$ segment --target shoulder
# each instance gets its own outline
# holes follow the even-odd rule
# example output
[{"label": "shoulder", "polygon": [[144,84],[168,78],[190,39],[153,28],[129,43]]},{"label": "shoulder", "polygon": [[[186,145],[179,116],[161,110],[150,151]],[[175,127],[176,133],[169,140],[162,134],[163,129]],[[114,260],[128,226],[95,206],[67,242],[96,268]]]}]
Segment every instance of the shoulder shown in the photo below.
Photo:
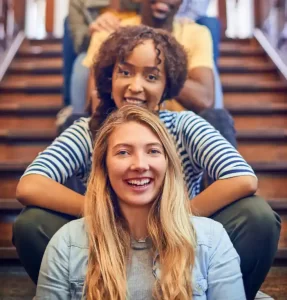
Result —
[{"label": "shoulder", "polygon": [[[193,21],[189,21],[185,22],[174,21],[173,25],[174,27],[175,32],[178,32],[176,31],[180,30],[185,33],[190,34],[198,34],[209,35],[209,31],[207,27],[202,25],[200,25]],[[197,38],[197,36],[193,36],[192,38]]]},{"label": "shoulder", "polygon": [[77,219],[69,222],[59,229],[53,237],[52,239],[54,244],[58,244],[59,246],[59,242],[65,243],[67,247],[76,246],[80,248],[88,248],[88,239],[86,231],[85,221],[84,218],[80,218],[82,219]]},{"label": "shoulder", "polygon": [[225,231],[223,227],[220,223],[208,218],[192,216],[191,221],[194,227],[195,233],[196,231],[197,243],[198,247],[203,246],[205,246],[209,248],[212,248],[217,245],[218,241],[220,240],[222,235]]},{"label": "shoulder", "polygon": [[83,129],[89,130],[89,123],[91,118],[81,117],[83,118],[80,118],[74,121],[72,125],[70,126],[85,128]]},{"label": "shoulder", "polygon": [[125,26],[140,25],[141,23],[141,17],[137,15],[137,16],[130,17],[122,20],[121,22],[121,26]]},{"label": "shoulder", "polygon": [[160,111],[159,116],[160,119],[168,129],[174,127],[181,130],[185,130],[186,128],[191,129],[190,125],[191,126],[199,127],[198,126],[209,124],[205,120],[191,111],[183,111],[177,112],[165,110],[164,111]]}]

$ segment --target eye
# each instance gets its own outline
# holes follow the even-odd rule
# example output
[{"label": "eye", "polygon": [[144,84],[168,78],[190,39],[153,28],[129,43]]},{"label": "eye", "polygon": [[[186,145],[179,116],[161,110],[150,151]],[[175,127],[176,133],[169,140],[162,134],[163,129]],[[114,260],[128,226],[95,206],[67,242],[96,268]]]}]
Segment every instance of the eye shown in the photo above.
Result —
[{"label": "eye", "polygon": [[158,79],[158,77],[156,75],[152,74],[148,74],[147,79],[150,81],[154,81]]},{"label": "eye", "polygon": [[126,150],[121,150],[117,152],[116,155],[120,156],[124,156],[128,155],[128,151]]},{"label": "eye", "polygon": [[153,148],[149,150],[149,154],[156,155],[157,154],[161,154],[162,153],[159,149]]},{"label": "eye", "polygon": [[127,70],[123,69],[119,67],[118,69],[118,73],[124,76],[129,76],[130,74],[131,73]]}]

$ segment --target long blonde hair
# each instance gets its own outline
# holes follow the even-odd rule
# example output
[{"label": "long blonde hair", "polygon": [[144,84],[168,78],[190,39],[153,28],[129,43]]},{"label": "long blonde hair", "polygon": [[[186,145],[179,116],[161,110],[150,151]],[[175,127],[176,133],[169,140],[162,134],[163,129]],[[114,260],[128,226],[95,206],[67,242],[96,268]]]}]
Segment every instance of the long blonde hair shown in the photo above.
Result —
[{"label": "long blonde hair", "polygon": [[189,202],[182,173],[181,165],[172,139],[157,116],[145,109],[132,105],[127,105],[117,110],[109,116],[97,134],[93,155],[92,169],[88,184],[85,202],[85,216],[89,241],[89,255],[86,280],[86,289],[87,299],[116,300],[126,300],[128,294],[127,287],[127,260],[130,248],[130,235],[127,223],[120,211],[116,196],[110,185],[106,164],[106,159],[109,136],[118,125],[133,121],[142,124],[150,129],[160,140],[164,148],[168,166],[160,194],[154,202],[148,216],[148,231],[154,247],[158,252],[161,271],[160,278],[156,278],[153,294],[154,299],[170,299],[183,300],[192,299],[191,277],[195,254],[196,240],[195,233],[190,220]]}]

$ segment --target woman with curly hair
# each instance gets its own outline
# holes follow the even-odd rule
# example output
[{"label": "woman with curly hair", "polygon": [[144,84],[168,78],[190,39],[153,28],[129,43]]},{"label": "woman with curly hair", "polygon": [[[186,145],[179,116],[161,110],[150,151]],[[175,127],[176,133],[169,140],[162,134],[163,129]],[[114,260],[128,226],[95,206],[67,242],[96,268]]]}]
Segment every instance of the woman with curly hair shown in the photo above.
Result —
[{"label": "woman with curly hair", "polygon": [[[184,84],[187,75],[185,51],[169,33],[143,26],[121,28],[110,36],[102,45],[94,68],[95,78],[100,104],[92,118],[81,118],[63,133],[45,150],[41,153],[27,169],[17,188],[17,199],[27,207],[18,218],[14,227],[14,242],[22,263],[31,277],[36,283],[42,257],[48,242],[56,231],[66,223],[82,214],[85,197],[64,186],[67,179],[74,175],[81,179],[83,183],[87,182],[93,162],[92,154],[95,135],[104,121],[111,112],[128,104],[144,107],[155,113],[166,128],[173,139],[181,164],[192,212],[219,221],[227,231],[233,244],[241,259],[241,267],[245,289],[248,299],[253,298],[269,270],[276,252],[280,231],[280,220],[264,200],[257,196],[252,196],[257,188],[257,179],[252,169],[235,149],[207,122],[191,111],[173,112],[159,109],[164,100],[176,97]],[[201,193],[200,184],[204,170],[215,181]]]},{"label": "woman with curly hair", "polygon": [[134,105],[125,105],[109,115],[96,135],[92,162],[92,168],[86,193],[84,218],[70,222],[61,228],[53,237],[47,247],[41,266],[37,289],[36,299],[92,299],[117,300],[134,299],[138,300],[153,299],[176,299],[180,300],[199,299],[221,300],[246,299],[243,284],[238,255],[222,225],[210,219],[190,216],[189,197],[186,192],[180,163],[174,143],[166,128],[152,112]]}]

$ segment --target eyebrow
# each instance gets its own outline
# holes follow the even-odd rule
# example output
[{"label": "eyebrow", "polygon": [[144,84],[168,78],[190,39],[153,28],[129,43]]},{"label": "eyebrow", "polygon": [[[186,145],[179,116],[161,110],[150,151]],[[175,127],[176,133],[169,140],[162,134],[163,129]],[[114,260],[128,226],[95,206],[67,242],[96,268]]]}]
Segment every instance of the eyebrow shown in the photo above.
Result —
[{"label": "eyebrow", "polygon": [[[146,66],[143,68],[149,71],[155,71],[160,72],[160,70],[157,66],[153,66],[149,67],[150,66]],[[119,62],[120,65],[124,65],[130,67],[135,68],[136,66],[132,64],[125,61]]]},{"label": "eyebrow", "polygon": [[[120,147],[126,147],[130,148],[134,147],[130,144],[126,143],[118,143],[120,144],[116,144],[112,149],[114,149]],[[150,143],[144,145],[149,147],[152,146],[157,146],[163,149],[163,147],[161,143],[155,142],[156,143]]]}]

